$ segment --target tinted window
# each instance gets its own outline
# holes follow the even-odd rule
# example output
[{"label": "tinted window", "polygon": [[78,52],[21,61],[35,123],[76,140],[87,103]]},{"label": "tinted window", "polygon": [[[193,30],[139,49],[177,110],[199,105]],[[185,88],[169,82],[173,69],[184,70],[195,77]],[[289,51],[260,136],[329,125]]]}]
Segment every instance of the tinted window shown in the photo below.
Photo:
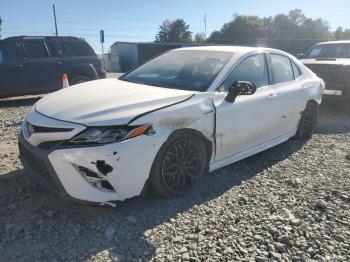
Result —
[{"label": "tinted window", "polygon": [[259,55],[254,55],[245,59],[232,70],[223,83],[223,88],[227,91],[229,87],[237,81],[246,81],[254,83],[257,87],[268,86],[268,75],[265,56],[264,54],[257,54]]},{"label": "tinted window", "polygon": [[58,54],[53,42],[51,41],[45,41],[47,47],[51,57],[58,57]]},{"label": "tinted window", "polygon": [[1,43],[0,44],[0,64],[5,63],[7,63],[16,60],[17,56],[15,43],[3,42]]},{"label": "tinted window", "polygon": [[60,40],[59,42],[61,47],[63,51],[66,56],[94,56],[95,54],[91,47],[85,42],[84,41],[68,40]]},{"label": "tinted window", "polygon": [[290,59],[284,56],[275,54],[271,54],[270,56],[271,60],[271,68],[273,76],[273,83],[276,84],[290,81],[294,80],[294,76],[292,67]]},{"label": "tinted window", "polygon": [[321,58],[319,59],[326,58],[350,58],[350,44],[324,44],[320,45],[317,45],[310,50],[306,56],[306,58],[316,58],[314,59]]},{"label": "tinted window", "polygon": [[142,65],[121,78],[121,80],[155,86],[177,89],[198,91],[205,92],[208,88],[214,79],[227,62],[232,57],[232,53],[228,52],[211,51],[189,50],[173,50],[157,57]]},{"label": "tinted window", "polygon": [[24,40],[23,42],[28,58],[33,58],[31,59],[38,58],[44,58],[48,57],[48,55],[46,47],[43,41],[37,40]]},{"label": "tinted window", "polygon": [[292,61],[292,64],[294,75],[295,80],[297,78],[301,75],[301,72],[298,66]]}]

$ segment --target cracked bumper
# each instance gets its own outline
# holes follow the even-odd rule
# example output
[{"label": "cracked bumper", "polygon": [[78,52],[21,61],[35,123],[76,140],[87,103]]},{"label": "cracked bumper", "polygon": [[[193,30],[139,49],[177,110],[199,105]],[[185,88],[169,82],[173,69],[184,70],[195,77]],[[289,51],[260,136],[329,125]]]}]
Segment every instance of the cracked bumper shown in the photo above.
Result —
[{"label": "cracked bumper", "polygon": [[[148,135],[144,135],[125,141],[109,144],[102,146],[64,149],[56,149],[52,151],[48,151],[31,145],[21,133],[19,137],[20,158],[27,173],[49,190],[62,196],[68,196],[77,199],[92,202],[121,201],[141,194],[143,188],[149,176],[153,161],[164,140],[154,136]],[[112,171],[106,174],[105,178],[113,187],[113,192],[104,191],[95,187],[88,182],[82,174],[78,171],[77,166],[82,166],[94,172],[101,174],[96,165],[97,160],[102,160],[107,164],[112,167]]]}]

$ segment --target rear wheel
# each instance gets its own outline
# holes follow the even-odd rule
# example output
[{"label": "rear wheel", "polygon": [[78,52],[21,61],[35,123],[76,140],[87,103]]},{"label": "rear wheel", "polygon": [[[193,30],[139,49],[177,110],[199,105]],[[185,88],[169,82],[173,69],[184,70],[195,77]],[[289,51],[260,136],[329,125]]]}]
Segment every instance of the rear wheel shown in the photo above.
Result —
[{"label": "rear wheel", "polygon": [[69,79],[69,84],[72,85],[73,85],[85,82],[90,80],[90,78],[86,76],[82,75],[80,75],[73,77],[70,81]]},{"label": "rear wheel", "polygon": [[150,186],[152,191],[157,194],[163,196],[180,195],[192,188],[202,177],[207,170],[208,164],[208,153],[205,141],[201,138],[188,132],[181,132],[171,136],[166,143],[162,146],[157,155],[153,164],[150,177]]},{"label": "rear wheel", "polygon": [[297,131],[296,136],[299,140],[305,140],[310,139],[317,125],[318,110],[318,106],[316,102],[309,102],[306,107],[301,117],[298,127]]}]

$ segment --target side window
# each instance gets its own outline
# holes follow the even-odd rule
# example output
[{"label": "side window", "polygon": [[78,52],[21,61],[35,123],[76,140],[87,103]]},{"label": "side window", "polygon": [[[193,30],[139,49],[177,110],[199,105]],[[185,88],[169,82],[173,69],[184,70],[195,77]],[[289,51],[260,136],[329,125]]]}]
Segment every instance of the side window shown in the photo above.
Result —
[{"label": "side window", "polygon": [[65,55],[68,56],[94,56],[95,54],[91,47],[86,43],[84,41],[72,40],[62,40],[59,42]]},{"label": "side window", "polygon": [[294,76],[291,62],[289,58],[281,55],[275,54],[270,54],[271,62],[271,68],[273,76],[273,84],[276,84],[290,81],[294,80]]},{"label": "side window", "polygon": [[258,88],[264,86],[268,86],[268,74],[265,56],[264,54],[256,54],[258,55],[253,55],[245,59],[232,70],[223,82],[224,90],[227,91],[229,87],[237,81],[246,81],[254,83]]},{"label": "side window", "polygon": [[16,60],[17,59],[17,55],[16,46],[14,43],[4,42],[2,43],[0,43],[0,64],[10,63],[11,62]]},{"label": "side window", "polygon": [[23,42],[28,58],[33,59],[40,58],[44,58],[48,57],[48,55],[46,47],[43,41],[39,40],[29,40],[27,39],[23,41]]},{"label": "side window", "polygon": [[51,41],[45,41],[47,48],[51,57],[57,57],[59,56],[56,48],[55,47],[53,42]]},{"label": "side window", "polygon": [[292,61],[292,65],[294,74],[294,78],[297,79],[301,74],[301,72],[298,66]]}]

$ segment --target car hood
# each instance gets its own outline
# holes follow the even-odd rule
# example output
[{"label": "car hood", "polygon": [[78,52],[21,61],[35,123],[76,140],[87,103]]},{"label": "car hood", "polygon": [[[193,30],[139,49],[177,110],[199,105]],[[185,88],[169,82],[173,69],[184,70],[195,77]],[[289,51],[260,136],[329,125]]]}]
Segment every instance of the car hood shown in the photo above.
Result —
[{"label": "car hood", "polygon": [[341,65],[350,66],[350,59],[342,59],[338,58],[340,59],[302,59],[301,62],[306,65],[316,64],[335,65]]},{"label": "car hood", "polygon": [[125,125],[129,123],[132,119],[142,114],[183,101],[190,98],[195,92],[182,90],[164,88],[132,83],[115,79],[102,79],[83,83],[66,88],[48,95],[36,103],[35,107],[36,111],[44,115],[60,120],[68,121],[85,125],[90,126]]}]

